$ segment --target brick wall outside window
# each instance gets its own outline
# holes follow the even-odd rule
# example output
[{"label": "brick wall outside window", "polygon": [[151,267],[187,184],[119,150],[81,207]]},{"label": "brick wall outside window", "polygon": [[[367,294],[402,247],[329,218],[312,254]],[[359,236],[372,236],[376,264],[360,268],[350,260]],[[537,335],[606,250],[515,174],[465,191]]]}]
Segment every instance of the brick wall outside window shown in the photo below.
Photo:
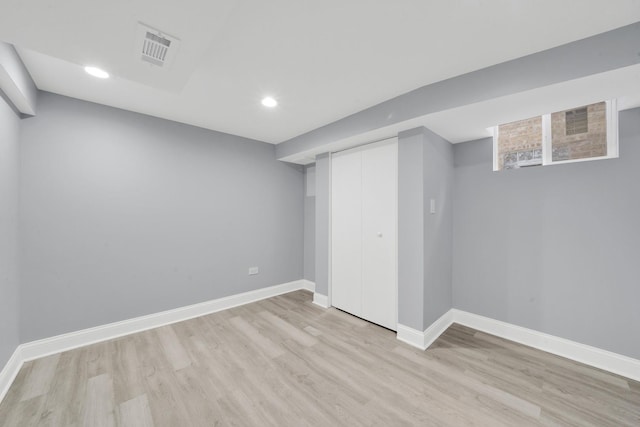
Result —
[{"label": "brick wall outside window", "polygon": [[552,140],[552,157],[553,161],[571,160],[577,159],[607,156],[606,102],[601,102],[587,106],[587,110],[588,132],[570,135],[567,135],[566,122],[565,123],[566,111],[551,114]]},{"label": "brick wall outside window", "polygon": [[505,169],[505,157],[507,161],[506,169],[511,168],[509,164],[509,159],[513,160],[514,156],[529,156],[531,152],[534,155],[541,154],[542,146],[542,119],[540,116],[501,125],[498,127],[498,150],[499,170]]}]

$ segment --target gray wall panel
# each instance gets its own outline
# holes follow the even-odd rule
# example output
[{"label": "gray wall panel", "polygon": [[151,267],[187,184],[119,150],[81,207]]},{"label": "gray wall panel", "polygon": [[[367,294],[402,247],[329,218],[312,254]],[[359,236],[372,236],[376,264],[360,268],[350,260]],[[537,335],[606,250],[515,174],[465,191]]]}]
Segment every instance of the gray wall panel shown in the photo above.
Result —
[{"label": "gray wall panel", "polygon": [[315,273],[316,293],[327,296],[329,292],[329,274],[330,262],[329,258],[330,238],[330,220],[331,212],[330,207],[331,185],[330,154],[326,153],[316,157],[316,163],[315,182],[316,186],[315,207]]},{"label": "gray wall panel", "polygon": [[[277,161],[272,145],[46,93],[40,93],[39,116],[25,121],[21,145],[21,204],[23,293],[21,316],[21,340],[28,341],[213,299],[303,278],[303,168]],[[258,266],[261,274],[248,276],[250,266]]]},{"label": "gray wall panel", "polygon": [[[304,210],[304,277],[306,280],[315,281],[315,166],[307,166],[305,169],[305,187]],[[313,185],[313,190],[310,195],[306,190],[309,188],[308,185]],[[314,179],[307,179],[310,175]]]},{"label": "gray wall panel", "polygon": [[[424,307],[423,330],[452,308],[452,255],[453,209],[453,145],[428,129],[424,129],[424,196],[423,200],[424,224]],[[435,202],[435,213],[430,213],[430,204],[432,198]]]},{"label": "gray wall panel", "polygon": [[20,120],[11,107],[0,98],[0,372],[20,343],[19,334],[19,294],[18,247],[18,180]]},{"label": "gray wall panel", "polygon": [[423,176],[424,136],[421,129],[412,130],[398,134],[398,287],[398,322],[402,325],[418,330],[423,330],[424,308],[423,298],[424,292],[424,210],[424,185]]},{"label": "gray wall panel", "polygon": [[620,159],[530,168],[492,173],[492,144],[490,139],[455,145],[454,230],[454,306],[460,309],[508,322],[640,359],[640,312],[640,271],[638,265],[640,250],[640,108],[620,113]]}]

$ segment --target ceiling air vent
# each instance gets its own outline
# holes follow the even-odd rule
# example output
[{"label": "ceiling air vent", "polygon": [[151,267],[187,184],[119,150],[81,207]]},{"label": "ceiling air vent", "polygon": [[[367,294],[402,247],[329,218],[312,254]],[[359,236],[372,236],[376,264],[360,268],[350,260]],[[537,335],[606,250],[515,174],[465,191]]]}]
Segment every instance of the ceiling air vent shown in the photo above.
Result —
[{"label": "ceiling air vent", "polygon": [[141,23],[138,23],[136,50],[136,56],[143,61],[159,67],[168,68],[171,64],[180,44],[180,40],[165,33]]}]

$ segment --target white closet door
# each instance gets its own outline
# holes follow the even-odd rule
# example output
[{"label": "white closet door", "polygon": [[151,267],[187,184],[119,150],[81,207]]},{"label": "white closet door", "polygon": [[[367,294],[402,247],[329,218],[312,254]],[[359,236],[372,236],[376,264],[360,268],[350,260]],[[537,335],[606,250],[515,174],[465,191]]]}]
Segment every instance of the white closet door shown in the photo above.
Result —
[{"label": "white closet door", "polygon": [[332,195],[331,199],[332,207],[332,285],[331,305],[358,316],[362,316],[362,287],[361,283],[362,261],[362,248],[361,217],[362,213],[361,192],[361,152],[337,153],[332,156],[331,172],[332,176]]},{"label": "white closet door", "polygon": [[397,143],[386,143],[362,151],[362,267],[362,317],[393,330],[397,329],[397,260],[396,251],[397,183]]},{"label": "white closet door", "polygon": [[343,310],[391,329],[397,330],[397,225],[397,142],[393,139],[334,154],[332,158],[332,285],[332,305]]}]

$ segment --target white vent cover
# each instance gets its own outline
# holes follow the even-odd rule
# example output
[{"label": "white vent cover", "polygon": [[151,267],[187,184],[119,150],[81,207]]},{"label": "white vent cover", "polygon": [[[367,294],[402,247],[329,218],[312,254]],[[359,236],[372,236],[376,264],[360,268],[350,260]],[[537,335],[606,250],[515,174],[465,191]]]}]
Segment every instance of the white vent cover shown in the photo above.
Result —
[{"label": "white vent cover", "polygon": [[180,44],[180,40],[165,33],[138,22],[136,49],[135,51],[136,57],[143,61],[158,67],[169,68],[174,59]]}]

